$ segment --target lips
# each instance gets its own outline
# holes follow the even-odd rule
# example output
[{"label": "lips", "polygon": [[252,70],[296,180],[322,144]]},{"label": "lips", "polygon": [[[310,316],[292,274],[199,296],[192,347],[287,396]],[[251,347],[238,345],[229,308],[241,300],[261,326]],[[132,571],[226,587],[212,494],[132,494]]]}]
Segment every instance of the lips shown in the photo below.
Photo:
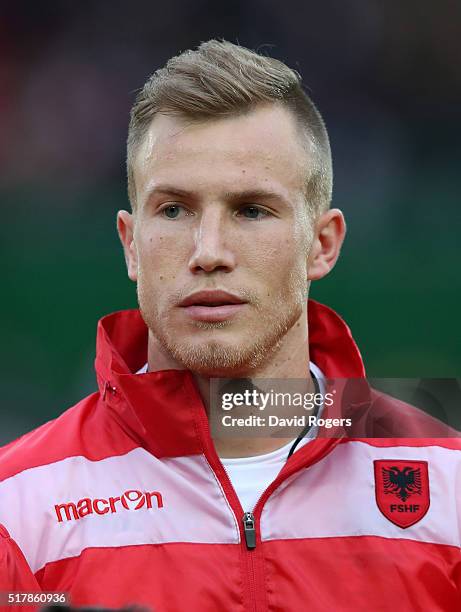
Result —
[{"label": "lips", "polygon": [[180,306],[184,307],[193,306],[200,306],[215,307],[233,304],[243,304],[244,300],[235,295],[225,291],[217,290],[211,290],[209,291],[200,291],[192,294],[180,303]]},{"label": "lips", "polygon": [[186,314],[192,319],[196,321],[217,322],[226,320],[234,316],[244,308],[246,304],[242,299],[235,295],[225,291],[217,290],[211,290],[209,291],[200,291],[192,294],[185,299],[180,304]]}]

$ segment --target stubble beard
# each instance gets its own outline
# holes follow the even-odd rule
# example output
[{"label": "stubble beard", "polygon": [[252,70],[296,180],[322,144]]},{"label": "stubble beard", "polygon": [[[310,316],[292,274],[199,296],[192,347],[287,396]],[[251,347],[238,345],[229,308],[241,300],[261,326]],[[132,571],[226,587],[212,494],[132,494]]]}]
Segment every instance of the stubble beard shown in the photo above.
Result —
[{"label": "stubble beard", "polygon": [[[142,289],[143,283],[138,283],[138,299],[140,310],[147,327],[160,344],[165,352],[185,368],[203,376],[228,378],[247,376],[254,373],[278,351],[287,332],[294,326],[301,316],[306,299],[307,283],[305,270],[291,270],[287,282],[272,300],[271,307],[263,306],[260,299],[252,293],[248,308],[254,309],[259,317],[259,332],[256,336],[254,329],[248,329],[244,339],[237,344],[221,341],[212,337],[206,342],[196,344],[181,340],[175,333],[167,319],[159,313],[156,297]],[[197,332],[219,330],[230,328],[234,325],[232,319],[220,322],[195,322]]]}]

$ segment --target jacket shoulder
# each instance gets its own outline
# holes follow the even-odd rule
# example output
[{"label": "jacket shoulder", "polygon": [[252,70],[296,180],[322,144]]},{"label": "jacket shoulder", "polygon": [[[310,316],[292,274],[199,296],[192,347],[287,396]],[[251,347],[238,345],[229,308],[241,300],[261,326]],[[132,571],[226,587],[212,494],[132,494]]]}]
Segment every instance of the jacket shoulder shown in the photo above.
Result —
[{"label": "jacket shoulder", "polygon": [[368,413],[366,427],[368,436],[386,438],[410,438],[424,440],[429,444],[431,440],[453,449],[461,450],[461,433],[447,424],[415,406],[381,392],[373,390],[371,395],[372,399]]},{"label": "jacket shoulder", "polygon": [[0,591],[16,591],[39,592],[41,590],[37,581],[26,561],[23,554],[4,526],[0,524]]},{"label": "jacket shoulder", "polygon": [[0,448],[0,482],[25,470],[57,462],[73,456],[82,456],[95,461],[106,457],[127,452],[133,447],[133,443],[128,437],[124,435],[118,423],[113,419],[105,405],[101,400],[99,391],[81,400],[58,417],[42,425],[28,433]]}]

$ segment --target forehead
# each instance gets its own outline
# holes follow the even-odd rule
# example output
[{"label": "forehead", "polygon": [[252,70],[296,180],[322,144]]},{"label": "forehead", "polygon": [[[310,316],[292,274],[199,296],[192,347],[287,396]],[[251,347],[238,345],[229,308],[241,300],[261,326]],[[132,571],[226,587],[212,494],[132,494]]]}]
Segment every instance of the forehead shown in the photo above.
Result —
[{"label": "forehead", "polygon": [[272,105],[258,108],[240,116],[200,122],[189,122],[184,119],[160,114],[156,115],[135,155],[133,167],[138,202],[142,202],[144,195],[159,183],[167,182],[184,189],[206,189],[217,193],[234,189],[238,180],[238,188],[258,188],[279,191],[285,198],[291,198],[304,191],[311,155],[307,138],[303,136],[296,121],[288,110]]}]

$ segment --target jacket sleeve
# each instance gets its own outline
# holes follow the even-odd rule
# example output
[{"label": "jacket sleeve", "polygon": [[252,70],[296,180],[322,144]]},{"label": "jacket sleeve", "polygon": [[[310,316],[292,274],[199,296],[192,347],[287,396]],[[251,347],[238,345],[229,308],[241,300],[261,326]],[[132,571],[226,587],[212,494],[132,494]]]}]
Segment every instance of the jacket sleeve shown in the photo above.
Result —
[{"label": "jacket sleeve", "polygon": [[2,599],[0,603],[0,609],[5,609],[11,612],[28,612],[37,609],[37,606],[18,605],[18,606],[13,605],[3,608],[6,602],[3,599],[7,598],[7,593],[16,592],[29,592],[40,593],[41,589],[25,558],[17,544],[10,536],[4,525],[0,525],[0,596]]}]

